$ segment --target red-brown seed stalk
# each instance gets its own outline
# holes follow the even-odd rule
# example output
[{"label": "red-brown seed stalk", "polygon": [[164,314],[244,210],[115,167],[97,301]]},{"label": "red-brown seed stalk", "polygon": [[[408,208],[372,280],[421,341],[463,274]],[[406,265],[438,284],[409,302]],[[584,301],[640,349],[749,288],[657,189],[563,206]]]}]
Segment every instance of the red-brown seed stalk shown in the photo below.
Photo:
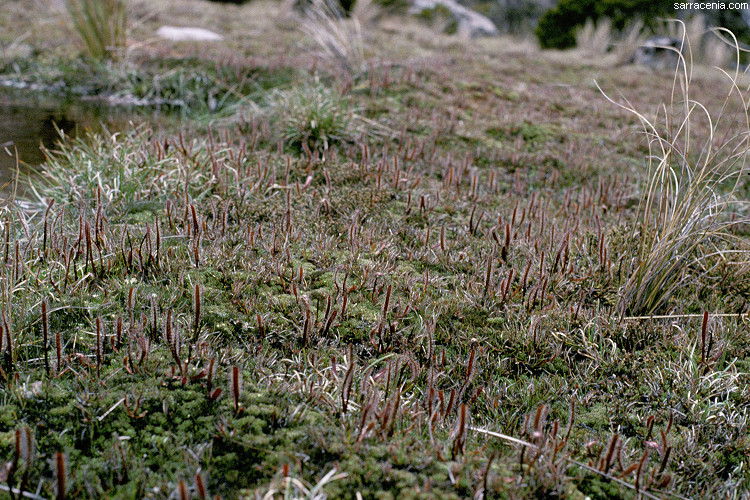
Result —
[{"label": "red-brown seed stalk", "polygon": [[353,353],[353,348],[351,343],[348,348],[349,365],[346,372],[342,386],[342,413],[346,414],[350,395],[351,388],[353,381],[353,375],[355,367],[355,361]]},{"label": "red-brown seed stalk", "polygon": [[64,453],[60,452],[56,452],[55,456],[56,486],[56,498],[59,500],[64,500],[66,496],[66,461]]},{"label": "red-brown seed stalk", "polygon": [[231,388],[232,397],[235,410],[235,412],[239,412],[240,409],[239,402],[241,388],[240,373],[239,367],[235,365],[232,367]]},{"label": "red-brown seed stalk", "polygon": [[215,370],[216,358],[212,357],[209,362],[206,379],[207,379],[207,388],[209,395],[212,390],[212,386],[213,378]]},{"label": "red-brown seed stalk", "polygon": [[458,455],[464,453],[464,448],[467,426],[467,404],[462,403],[459,408],[459,419],[456,434],[453,444],[452,454],[454,458]]},{"label": "red-brown seed stalk", "polygon": [[389,284],[387,290],[385,299],[381,313],[382,318],[382,322],[386,320],[386,315],[388,310],[391,294],[392,288],[392,284]]},{"label": "red-brown seed stalk", "polygon": [[189,207],[192,216],[193,232],[193,237],[197,237],[200,232],[200,226],[198,220],[198,218],[194,204],[190,204]]},{"label": "red-brown seed stalk", "polygon": [[302,339],[303,347],[306,347],[309,343],[310,339],[311,319],[311,313],[309,305],[305,302],[305,319],[303,329],[303,335]]},{"label": "red-brown seed stalk", "polygon": [[346,291],[345,289],[342,301],[341,314],[340,313],[341,319],[342,322],[345,318],[347,305],[348,303],[348,297],[349,293],[347,289]]},{"label": "red-brown seed stalk", "polygon": [[50,373],[49,361],[48,356],[49,336],[48,315],[47,300],[43,299],[42,304],[42,319],[43,341],[43,346],[44,358],[45,370],[48,377]]},{"label": "red-brown seed stalk", "polygon": [[199,235],[198,237],[193,240],[193,245],[192,247],[193,251],[193,255],[195,266],[198,267],[200,266],[200,244],[201,236]]},{"label": "red-brown seed stalk", "polygon": [[27,474],[31,469],[32,462],[33,456],[33,435],[31,429],[27,426],[22,427],[22,437],[23,441],[22,445],[23,453],[23,459],[25,463],[25,470]]},{"label": "red-brown seed stalk", "polygon": [[121,316],[118,316],[116,322],[116,329],[115,340],[117,345],[120,346],[122,342],[123,321]]},{"label": "red-brown seed stalk", "polygon": [[3,330],[5,334],[5,338],[6,358],[11,368],[13,368],[12,364],[13,358],[13,336],[11,327],[7,315],[6,309],[4,307],[2,310],[2,322]]},{"label": "red-brown seed stalk", "polygon": [[165,330],[165,338],[167,346],[172,349],[174,342],[172,334],[172,313],[171,309],[168,309],[166,314],[165,327],[164,332]]},{"label": "red-brown seed stalk", "polygon": [[102,322],[101,317],[97,317],[96,322],[96,350],[97,372],[97,376],[99,376],[102,364],[102,338],[104,334],[104,327]]},{"label": "red-brown seed stalk", "polygon": [[647,434],[645,439],[646,441],[650,440],[655,420],[655,418],[653,415],[649,415],[647,419]]},{"label": "red-brown seed stalk", "polygon": [[635,486],[636,493],[640,491],[640,480],[642,475],[645,471],[646,466],[650,456],[651,450],[650,448],[646,448],[638,464],[634,486]]},{"label": "red-brown seed stalk", "polygon": [[566,430],[564,441],[567,442],[571,431],[573,427],[575,414],[575,400],[571,398],[567,425]]},{"label": "red-brown seed stalk", "polygon": [[706,352],[706,343],[707,335],[708,327],[707,329],[709,315],[708,311],[704,311],[702,324],[701,331],[701,363],[705,363],[707,358],[710,353]]},{"label": "red-brown seed stalk", "polygon": [[504,303],[510,290],[510,285],[511,287],[512,279],[514,274],[514,270],[512,267],[509,272],[508,276],[502,289],[502,297],[501,299]]},{"label": "red-brown seed stalk", "polygon": [[526,294],[525,293],[527,286],[528,275],[530,271],[531,265],[531,260],[529,260],[526,267],[525,268],[523,276],[521,283],[522,293]]},{"label": "red-brown seed stalk", "polygon": [[613,462],[612,459],[618,446],[619,440],[619,433],[614,433],[611,438],[608,446],[606,455],[602,459],[599,464],[599,470],[607,474]]},{"label": "red-brown seed stalk", "polygon": [[196,491],[200,500],[206,500],[209,496],[209,494],[202,476],[200,473],[196,473],[195,477],[195,481]]},{"label": "red-brown seed stalk", "polygon": [[193,304],[194,312],[193,339],[191,344],[190,349],[192,349],[193,345],[197,345],[200,330],[201,320],[201,289],[199,284],[195,284],[194,291]]},{"label": "red-brown seed stalk", "polygon": [[450,395],[449,401],[444,414],[444,418],[448,416],[450,413],[452,409],[455,402],[456,394],[456,390],[452,388]]},{"label": "red-brown seed stalk", "polygon": [[158,320],[157,315],[157,311],[156,298],[153,294],[150,299],[151,311],[151,336],[152,340],[157,338],[156,333],[157,335],[157,324]]},{"label": "red-brown seed stalk", "polygon": [[62,346],[61,333],[56,331],[55,340],[56,345],[57,363],[57,370],[59,374],[61,372],[62,358]]},{"label": "red-brown seed stalk", "polygon": [[487,261],[486,268],[485,283],[483,295],[485,298],[488,295],[490,287],[492,275],[492,270],[494,259],[494,253],[490,255]]}]

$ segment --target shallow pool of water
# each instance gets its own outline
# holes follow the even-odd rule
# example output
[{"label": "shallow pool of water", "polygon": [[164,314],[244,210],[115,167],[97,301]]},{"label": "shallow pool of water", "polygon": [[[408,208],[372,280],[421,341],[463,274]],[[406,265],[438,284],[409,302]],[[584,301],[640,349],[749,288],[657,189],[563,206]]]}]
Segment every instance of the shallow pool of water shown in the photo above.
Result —
[{"label": "shallow pool of water", "polygon": [[18,92],[0,92],[0,187],[0,198],[5,199],[11,194],[18,163],[19,177],[18,192],[22,195],[28,191],[27,184],[30,174],[46,161],[41,145],[54,150],[61,137],[60,130],[67,136],[74,137],[86,130],[101,131],[104,126],[110,131],[122,130],[135,115],[134,111],[83,101],[70,101],[43,95],[31,95]]}]

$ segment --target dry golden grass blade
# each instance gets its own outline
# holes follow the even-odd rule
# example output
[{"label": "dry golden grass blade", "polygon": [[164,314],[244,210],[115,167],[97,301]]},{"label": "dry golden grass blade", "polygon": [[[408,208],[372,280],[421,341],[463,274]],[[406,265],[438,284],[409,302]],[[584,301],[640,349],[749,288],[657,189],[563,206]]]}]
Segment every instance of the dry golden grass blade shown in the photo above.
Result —
[{"label": "dry golden grass blade", "polygon": [[[683,35],[683,46],[687,48],[687,58],[679,51],[680,63],[675,71],[670,104],[662,106],[664,125],[649,119],[628,102],[620,103],[605,95],[608,100],[637,117],[648,140],[648,183],[640,203],[638,218],[632,229],[632,237],[640,242],[636,260],[632,264],[630,278],[621,291],[619,306],[622,314],[631,316],[652,315],[666,308],[674,294],[690,280],[689,267],[707,262],[708,258],[721,252],[715,249],[712,253],[704,251],[704,244],[719,241],[727,243],[732,239],[731,229],[749,220],[734,195],[745,170],[746,153],[750,150],[750,120],[746,111],[737,131],[736,117],[728,113],[732,96],[740,98],[741,109],[747,109],[745,97],[737,85],[737,73],[733,77],[723,72],[729,79],[727,95],[721,108],[714,114],[703,104],[690,98],[689,92],[692,76],[692,56],[687,35]],[[706,135],[698,136],[700,128]],[[731,182],[729,189],[724,185]]]},{"label": "dry golden grass blade", "polygon": [[315,42],[320,50],[320,54],[322,58],[333,63],[341,69],[351,74],[359,72],[365,61],[363,40],[359,20],[355,17],[347,19],[336,0],[313,0],[306,7],[301,27],[302,32]]}]

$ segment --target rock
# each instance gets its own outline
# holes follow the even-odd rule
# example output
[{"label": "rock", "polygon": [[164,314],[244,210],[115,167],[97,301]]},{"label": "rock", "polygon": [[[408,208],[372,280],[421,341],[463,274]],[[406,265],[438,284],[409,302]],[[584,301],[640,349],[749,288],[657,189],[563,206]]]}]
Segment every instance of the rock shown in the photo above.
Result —
[{"label": "rock", "polygon": [[173,41],[215,41],[224,39],[221,35],[206,29],[195,27],[187,27],[161,26],[156,33],[159,37]]},{"label": "rock", "polygon": [[413,0],[408,12],[419,15],[424,12],[439,8],[447,10],[454,19],[456,23],[456,31],[460,34],[473,38],[485,36],[495,36],[499,34],[497,28],[489,18],[478,13],[459,4],[454,0]]},{"label": "rock", "polygon": [[628,62],[663,70],[676,68],[680,59],[679,54],[682,43],[681,39],[664,36],[654,36],[647,39],[634,53]]}]

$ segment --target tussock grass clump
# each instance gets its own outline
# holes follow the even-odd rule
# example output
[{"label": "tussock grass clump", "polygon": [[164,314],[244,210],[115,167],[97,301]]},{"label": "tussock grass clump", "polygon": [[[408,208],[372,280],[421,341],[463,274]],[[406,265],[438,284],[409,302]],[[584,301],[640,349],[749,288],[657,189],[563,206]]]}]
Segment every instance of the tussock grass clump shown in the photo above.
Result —
[{"label": "tussock grass clump", "polygon": [[[95,194],[109,202],[118,201],[131,204],[139,200],[145,200],[167,181],[164,167],[175,162],[167,160],[156,151],[139,148],[137,140],[144,131],[144,126],[133,130],[123,137],[119,134],[104,133],[61,143],[59,149],[53,154],[48,154],[48,164],[37,184],[44,186],[32,187],[40,201],[49,196],[59,200],[74,202],[83,199],[93,199]],[[75,171],[62,166],[73,163],[80,166]]]},{"label": "tussock grass clump", "polygon": [[306,7],[303,21],[301,27],[302,32],[315,42],[320,50],[320,55],[323,59],[331,62],[341,69],[350,73],[358,72],[362,69],[365,59],[360,23],[356,16],[347,20],[339,3],[335,0],[313,0]]},{"label": "tussock grass clump", "polygon": [[[750,118],[747,112],[747,92],[739,89],[739,73],[726,74],[726,96],[719,110],[711,110],[690,96],[692,74],[690,64],[680,55],[681,62],[675,74],[670,103],[661,107],[653,120],[628,103],[618,105],[638,117],[648,141],[649,154],[647,158],[648,178],[632,231],[632,239],[638,242],[638,251],[631,264],[630,276],[621,291],[619,306],[622,313],[632,315],[651,315],[668,309],[670,299],[681,289],[697,277],[709,275],[716,259],[725,259],[732,251],[733,229],[749,221],[744,204],[734,196],[746,170],[747,153],[750,148]],[[684,36],[682,42],[689,54],[690,47]]]},{"label": "tussock grass clump", "polygon": [[331,145],[354,142],[360,129],[354,107],[347,98],[332,89],[319,84],[307,84],[287,90],[274,92],[270,99],[271,118],[285,142],[300,149],[307,147],[320,150],[327,150]]},{"label": "tussock grass clump", "polygon": [[83,41],[87,56],[96,61],[115,60],[122,58],[127,45],[127,6],[125,0],[67,0],[66,4],[77,32]]},{"label": "tussock grass clump", "polygon": [[588,19],[583,27],[576,33],[576,46],[587,54],[596,55],[601,55],[607,52],[612,39],[612,27],[611,22],[608,18],[601,21],[596,26],[591,19]]}]

